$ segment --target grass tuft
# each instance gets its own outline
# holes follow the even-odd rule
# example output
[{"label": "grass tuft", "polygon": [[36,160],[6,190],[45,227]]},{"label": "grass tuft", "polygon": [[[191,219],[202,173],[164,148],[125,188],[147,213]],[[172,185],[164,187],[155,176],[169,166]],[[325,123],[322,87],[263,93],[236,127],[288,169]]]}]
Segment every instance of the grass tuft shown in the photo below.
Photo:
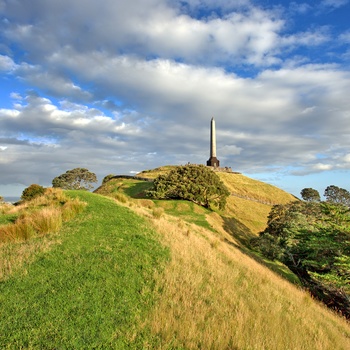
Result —
[{"label": "grass tuft", "polygon": [[41,236],[50,233],[55,233],[60,230],[63,221],[71,220],[75,216],[83,211],[86,205],[78,199],[71,199],[60,189],[46,189],[45,194],[30,201],[25,201],[20,205],[6,208],[6,214],[3,213],[0,217],[0,223],[12,220],[12,223],[5,224],[0,226],[0,243],[3,242],[27,240],[35,236]]},{"label": "grass tuft", "polygon": [[158,219],[163,216],[164,212],[164,209],[160,207],[156,207],[158,208],[153,208],[152,213],[153,217],[157,219]]}]

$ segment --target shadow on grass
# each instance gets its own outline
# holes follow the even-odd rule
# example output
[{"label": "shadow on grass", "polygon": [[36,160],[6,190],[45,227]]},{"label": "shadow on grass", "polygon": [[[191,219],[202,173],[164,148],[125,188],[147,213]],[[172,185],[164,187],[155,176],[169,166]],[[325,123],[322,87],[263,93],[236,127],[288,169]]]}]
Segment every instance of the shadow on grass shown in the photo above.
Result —
[{"label": "shadow on grass", "polygon": [[242,252],[250,257],[259,263],[262,264],[285,279],[294,284],[301,285],[301,283],[298,277],[284,265],[278,262],[272,261],[267,259],[263,257],[257,252],[252,249],[250,245],[250,239],[258,237],[250,231],[251,230],[238,220],[234,218],[223,217],[224,223],[223,229],[228,233],[238,242],[238,245],[228,240],[225,240],[227,244],[229,244],[237,248]]},{"label": "shadow on grass", "polygon": [[144,181],[141,182],[128,184],[123,190],[124,190],[125,194],[133,198],[138,199],[149,199],[146,195],[146,191],[150,189],[153,185],[153,183],[149,182],[142,182]]}]

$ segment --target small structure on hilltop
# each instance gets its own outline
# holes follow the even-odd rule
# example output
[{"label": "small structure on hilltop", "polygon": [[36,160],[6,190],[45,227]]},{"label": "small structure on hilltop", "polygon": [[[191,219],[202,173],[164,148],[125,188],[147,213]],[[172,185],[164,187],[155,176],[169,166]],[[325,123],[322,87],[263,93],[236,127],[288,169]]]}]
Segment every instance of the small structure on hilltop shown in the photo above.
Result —
[{"label": "small structure on hilltop", "polygon": [[210,140],[210,157],[208,161],[207,162],[207,166],[210,166],[215,168],[219,168],[220,164],[220,161],[217,159],[216,154],[216,136],[215,121],[213,117],[211,120]]}]

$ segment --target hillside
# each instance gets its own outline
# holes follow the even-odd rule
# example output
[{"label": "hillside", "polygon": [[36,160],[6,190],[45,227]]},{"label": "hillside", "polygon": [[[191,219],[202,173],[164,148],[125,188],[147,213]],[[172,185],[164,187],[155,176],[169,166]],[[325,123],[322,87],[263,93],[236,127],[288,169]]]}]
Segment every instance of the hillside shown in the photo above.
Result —
[{"label": "hillside", "polygon": [[[268,215],[273,204],[284,204],[297,199],[294,196],[276,187],[257,180],[252,179],[239,173],[217,172],[217,174],[232,194],[228,199],[226,211],[222,215],[224,222],[222,223],[227,231],[240,232],[239,237],[250,237],[265,229]],[[162,174],[166,174],[176,166],[165,166],[150,170],[145,170],[136,176],[153,179]],[[215,225],[216,215],[211,215],[210,222]]]},{"label": "hillside", "polygon": [[[151,184],[131,179],[114,179],[98,190],[117,199],[120,192],[132,197],[124,203],[140,215],[147,217],[161,235],[161,240],[170,250],[171,260],[164,273],[159,275],[156,290],[158,290],[158,301],[146,322],[159,341],[159,348],[203,349],[347,349],[350,344],[350,329],[349,324],[312,299],[309,295],[270,270],[247,250],[244,244],[249,235],[255,235],[266,223],[266,217],[271,206],[254,201],[233,196],[229,202],[227,210],[223,213],[212,212],[183,201],[153,201],[144,198],[143,191]],[[285,203],[296,198],[274,187],[248,178],[239,174],[220,174],[230,190],[253,199]],[[146,172],[155,178],[156,173],[168,171],[169,167]],[[283,275],[283,267],[278,271]],[[270,263],[275,270],[279,268]],[[146,177],[144,172],[140,176]]]},{"label": "hillside", "polygon": [[[255,235],[266,219],[264,208],[270,206],[236,196],[225,212],[213,212],[184,201],[155,201],[145,198],[144,192],[152,183],[133,179],[116,178],[109,181],[99,188],[95,194],[82,191],[68,192],[69,196],[78,197],[86,203],[85,211],[76,218],[64,224],[59,232],[23,242],[0,245],[0,258],[2,262],[15,264],[15,255],[22,263],[15,269],[10,270],[0,284],[0,301],[2,308],[0,323],[0,347],[6,349],[20,348],[39,349],[45,348],[104,349],[250,349],[255,350],[306,349],[321,350],[348,349],[350,345],[350,326],[346,321],[316,302],[306,293],[269,269],[245,247],[245,239],[250,235]],[[225,180],[248,195],[271,200],[268,194],[275,190],[263,183],[257,192],[249,189],[259,185],[256,181],[240,175]],[[287,201],[289,196],[276,188],[275,200],[278,194]],[[238,180],[247,186],[238,186]],[[246,209],[250,212],[239,217]]]}]

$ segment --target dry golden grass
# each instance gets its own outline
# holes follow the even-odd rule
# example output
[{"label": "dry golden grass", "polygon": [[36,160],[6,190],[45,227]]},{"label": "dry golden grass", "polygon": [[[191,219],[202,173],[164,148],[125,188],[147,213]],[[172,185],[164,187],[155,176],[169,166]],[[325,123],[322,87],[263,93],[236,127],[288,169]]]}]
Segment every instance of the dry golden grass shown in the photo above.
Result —
[{"label": "dry golden grass", "polygon": [[253,199],[261,201],[265,201],[269,203],[276,204],[284,204],[297,199],[294,196],[272,185],[250,178],[241,174],[221,172],[216,172],[220,178],[225,184],[229,190],[229,191],[238,195],[246,196]]},{"label": "dry golden grass", "polygon": [[[225,226],[227,231],[234,233],[238,233],[249,238],[252,234],[256,234],[265,229],[267,221],[267,217],[271,209],[273,204],[284,204],[297,199],[294,196],[274,186],[252,179],[241,174],[218,172],[219,176],[231,193],[236,194],[231,196],[227,200],[227,204],[226,209],[223,215],[226,219]],[[247,197],[241,198],[237,196]],[[261,203],[257,201],[266,202]]]},{"label": "dry golden grass", "polygon": [[10,224],[0,226],[0,243],[3,242],[26,240],[34,236],[43,235],[50,233],[54,233],[58,232],[62,225],[63,221],[68,220],[72,218],[84,209],[86,204],[76,199],[74,200],[68,198],[61,189],[47,189],[44,195],[36,198],[30,201],[24,201],[21,205],[9,207],[6,214],[18,214],[19,216],[15,222]]},{"label": "dry golden grass", "polygon": [[[144,348],[171,349],[175,348],[192,349],[200,349],[285,350],[304,350],[350,349],[350,326],[347,322],[315,301],[305,292],[280,277],[248,256],[240,249],[249,238],[265,228],[267,216],[272,206],[237,197],[229,197],[227,210],[223,213],[211,213],[206,217],[213,231],[188,223],[178,218],[164,214],[160,218],[153,217],[152,209],[136,204],[132,208],[135,212],[148,218],[159,232],[164,243],[171,250],[171,260],[164,272],[157,277],[157,303],[143,326],[154,334],[155,341],[151,347],[145,344]],[[285,203],[296,198],[272,186],[247,178],[243,175],[219,173],[231,192],[257,200],[265,200],[271,203]],[[160,204],[164,209],[169,204],[165,201]]]},{"label": "dry golden grass", "polygon": [[160,175],[164,175],[176,168],[176,166],[170,165],[166,166],[162,166],[154,169],[148,170],[143,171],[137,174],[137,176],[147,178],[154,179]]},{"label": "dry golden grass", "polygon": [[273,273],[241,252],[230,239],[229,235],[222,235],[185,223],[181,226],[172,217],[163,217],[154,221],[154,225],[161,234],[166,245],[170,247],[172,259],[164,274],[158,277],[159,297],[148,324],[159,341],[159,349],[167,349],[171,346],[189,349],[314,349],[348,349],[350,345],[350,327],[346,322],[315,302],[305,293]]}]

